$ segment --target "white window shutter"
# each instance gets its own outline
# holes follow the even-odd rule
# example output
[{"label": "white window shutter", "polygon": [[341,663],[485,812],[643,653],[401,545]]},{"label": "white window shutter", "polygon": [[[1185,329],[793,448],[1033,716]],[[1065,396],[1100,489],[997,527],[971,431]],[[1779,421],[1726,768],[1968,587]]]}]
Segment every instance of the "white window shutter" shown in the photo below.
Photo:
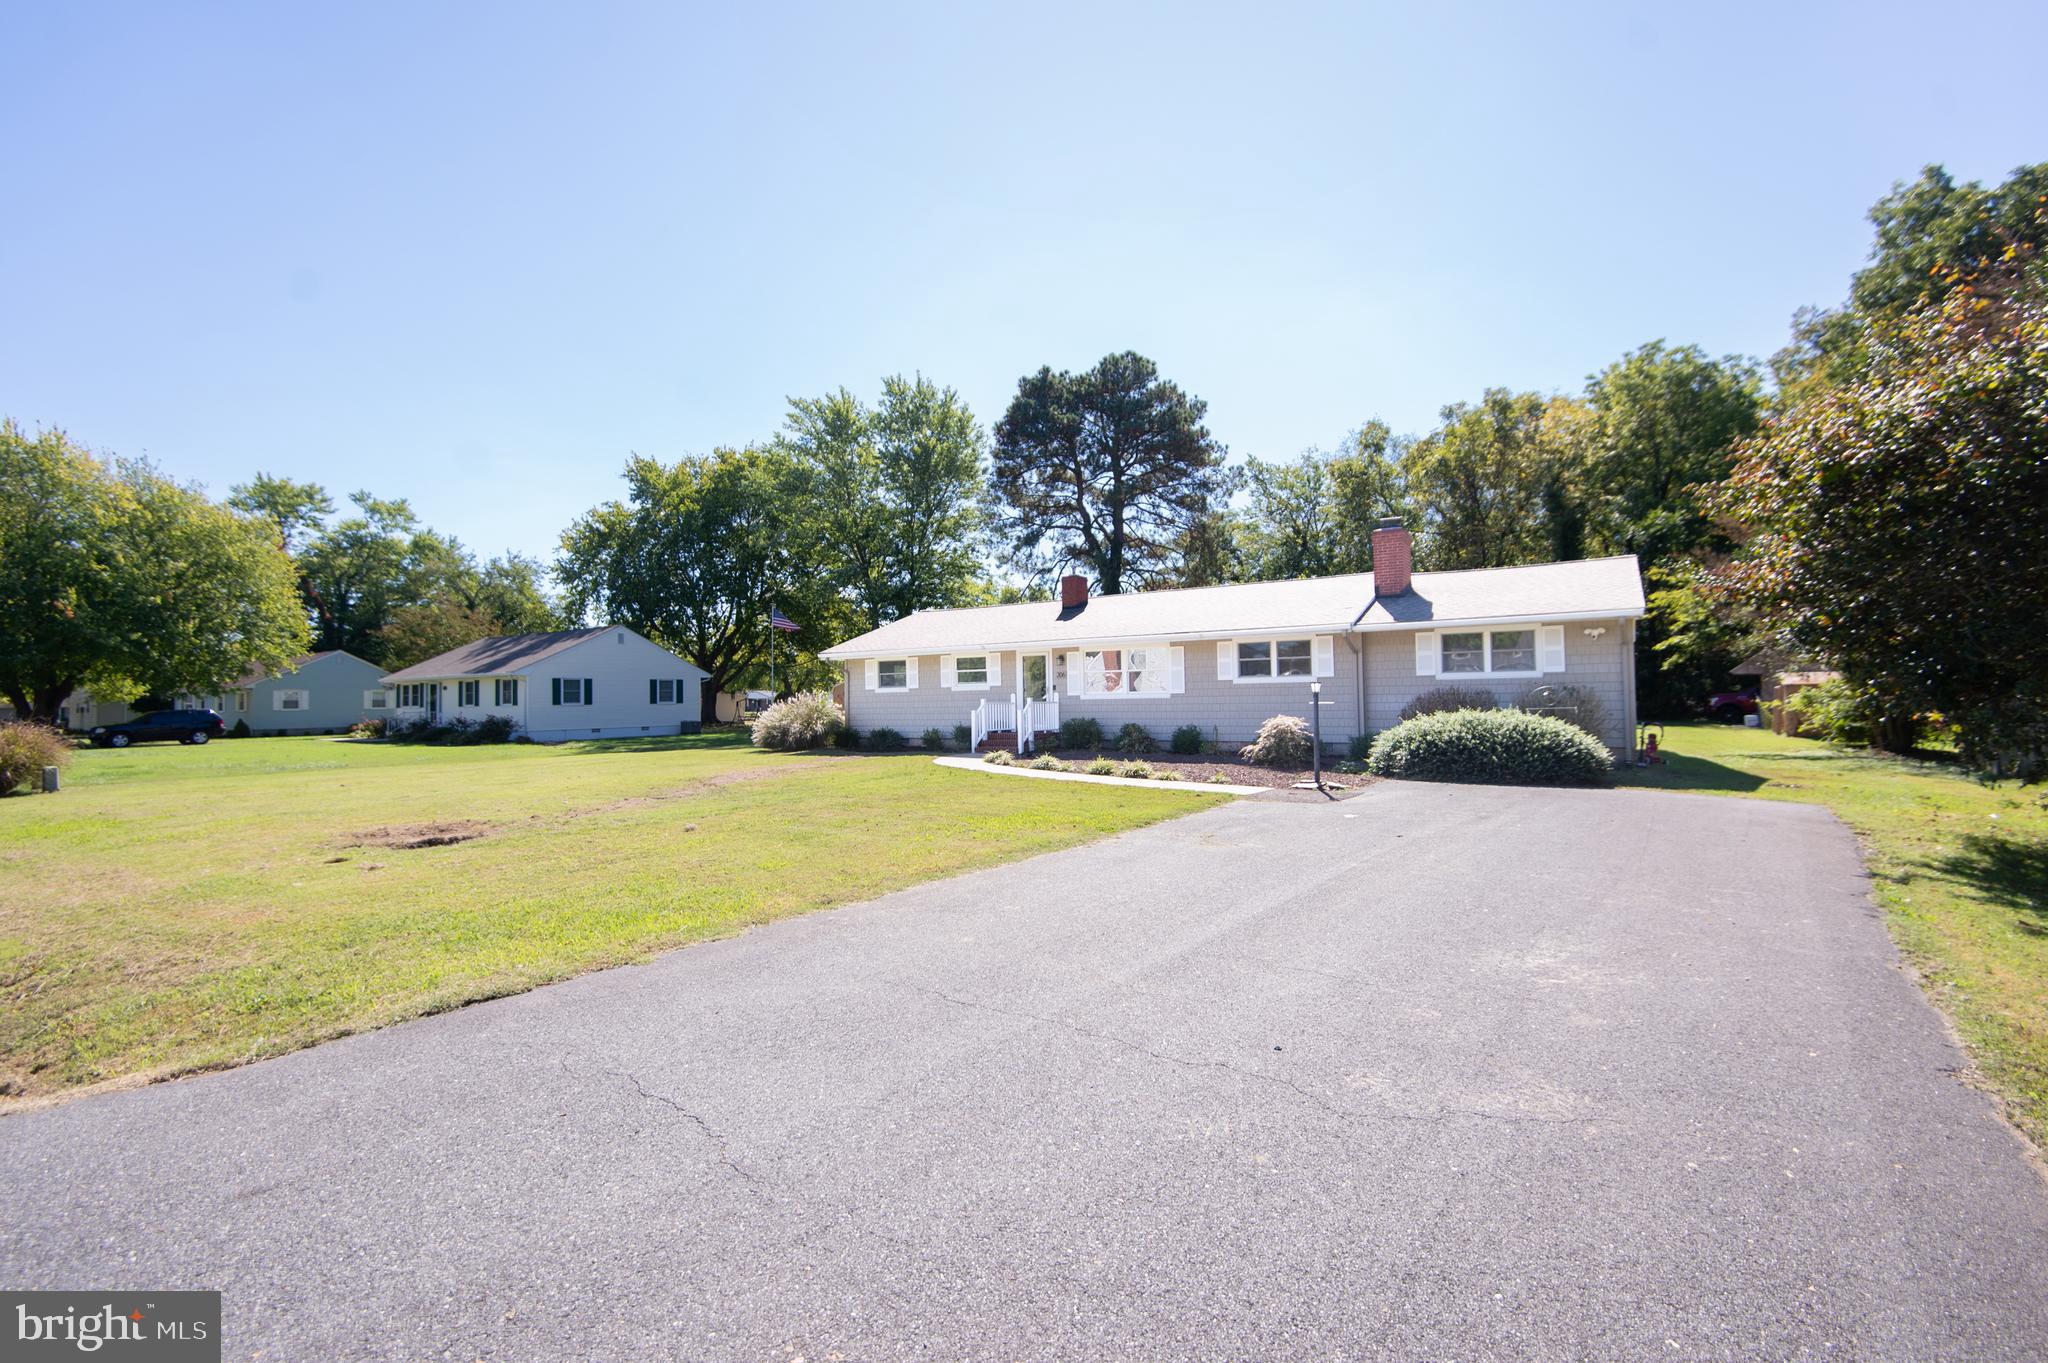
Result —
[{"label": "white window shutter", "polygon": [[1170,649],[1169,690],[1171,694],[1182,694],[1185,689],[1185,660],[1183,647],[1173,645]]},{"label": "white window shutter", "polygon": [[992,652],[986,656],[987,678],[990,687],[1000,686],[1002,679],[1001,674],[1000,655]]},{"label": "white window shutter", "polygon": [[1418,676],[1438,676],[1439,663],[1438,636],[1433,632],[1424,631],[1415,634],[1416,662],[1416,672]]},{"label": "white window shutter", "polygon": [[1067,693],[1070,697],[1082,695],[1082,654],[1076,651],[1066,653],[1066,673]]},{"label": "white window shutter", "polygon": [[879,660],[871,659],[865,661],[865,685],[867,690],[876,690],[879,686]]},{"label": "white window shutter", "polygon": [[948,654],[941,657],[940,685],[946,689],[953,689],[957,683],[957,660],[955,655]]},{"label": "white window shutter", "polygon": [[905,688],[914,689],[919,685],[918,674],[918,658],[911,657],[906,660],[905,669]]},{"label": "white window shutter", "polygon": [[1541,626],[1537,632],[1539,670],[1546,673],[1566,671],[1564,632],[1563,626]]},{"label": "white window shutter", "polygon": [[1220,681],[1235,681],[1238,675],[1237,662],[1237,649],[1235,640],[1228,639],[1217,642],[1217,676]]},{"label": "white window shutter", "polygon": [[1312,643],[1312,668],[1314,676],[1321,678],[1334,676],[1334,642],[1331,636],[1313,636]]}]

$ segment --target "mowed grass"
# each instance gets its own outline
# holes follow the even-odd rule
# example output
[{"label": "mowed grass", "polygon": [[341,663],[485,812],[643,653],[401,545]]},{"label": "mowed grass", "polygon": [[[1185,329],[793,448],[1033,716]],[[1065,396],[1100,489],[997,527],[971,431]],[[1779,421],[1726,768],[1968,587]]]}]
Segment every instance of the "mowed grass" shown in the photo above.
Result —
[{"label": "mowed grass", "polygon": [[2038,1144],[2048,1148],[2048,787],[1980,782],[1953,765],[1885,757],[1739,727],[1696,725],[1671,728],[1668,765],[1626,773],[1624,785],[1825,804],[1860,835],[1879,899],[1896,940],[1934,999],[1950,1015],[1985,1080],[2005,1101],[2014,1119]]},{"label": "mowed grass", "polygon": [[[420,748],[311,737],[80,751],[59,794],[0,799],[0,1104],[102,1082],[235,1064],[741,930],[750,925],[1097,838],[1209,805],[1199,790],[1131,790],[950,772],[922,756],[786,755],[755,752],[736,734],[546,746]],[[478,835],[453,844],[410,848],[388,845],[452,832]]]}]

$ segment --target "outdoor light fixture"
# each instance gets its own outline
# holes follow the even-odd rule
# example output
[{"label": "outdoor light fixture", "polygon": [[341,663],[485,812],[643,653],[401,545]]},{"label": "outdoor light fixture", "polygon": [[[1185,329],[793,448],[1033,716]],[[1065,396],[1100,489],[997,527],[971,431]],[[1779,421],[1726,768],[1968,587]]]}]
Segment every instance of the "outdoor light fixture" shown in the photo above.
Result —
[{"label": "outdoor light fixture", "polygon": [[1606,632],[1605,627],[1586,627],[1583,632],[1587,637],[1596,639],[1602,636]]},{"label": "outdoor light fixture", "polygon": [[1321,753],[1320,732],[1320,696],[1322,688],[1320,681],[1312,680],[1310,684],[1312,737],[1312,756],[1315,788],[1321,791],[1320,758]]}]

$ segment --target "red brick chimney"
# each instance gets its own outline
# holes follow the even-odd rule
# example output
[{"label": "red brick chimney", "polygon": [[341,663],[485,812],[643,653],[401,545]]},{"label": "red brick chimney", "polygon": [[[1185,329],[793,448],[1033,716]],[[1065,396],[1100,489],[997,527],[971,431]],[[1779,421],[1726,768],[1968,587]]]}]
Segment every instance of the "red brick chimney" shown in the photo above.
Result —
[{"label": "red brick chimney", "polygon": [[1086,577],[1070,574],[1062,577],[1060,586],[1062,610],[1085,606],[1088,599],[1088,585]]},{"label": "red brick chimney", "polygon": [[1376,595],[1391,596],[1407,592],[1411,585],[1412,555],[1412,536],[1397,516],[1380,519],[1371,535],[1371,567]]}]

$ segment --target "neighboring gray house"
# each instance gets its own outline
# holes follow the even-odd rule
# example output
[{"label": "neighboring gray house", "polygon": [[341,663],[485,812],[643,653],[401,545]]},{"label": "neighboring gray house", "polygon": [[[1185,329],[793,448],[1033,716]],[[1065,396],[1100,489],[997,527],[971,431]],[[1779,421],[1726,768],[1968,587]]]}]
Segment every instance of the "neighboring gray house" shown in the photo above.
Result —
[{"label": "neighboring gray house", "polygon": [[393,694],[393,718],[400,720],[505,717],[538,742],[696,732],[701,728],[701,687],[708,674],[626,627],[612,626],[545,633],[485,638],[381,678]]},{"label": "neighboring gray house", "polygon": [[[231,729],[240,721],[252,735],[276,735],[343,732],[363,718],[387,714],[389,699],[381,680],[381,668],[342,650],[332,650],[302,656],[273,676],[260,667],[251,669],[239,682],[221,693],[178,695],[167,708],[208,708],[221,714]],[[64,708],[67,727],[78,730],[124,722],[144,711],[127,704],[78,695]]]},{"label": "neighboring gray house", "polygon": [[966,724],[977,744],[1028,746],[1072,715],[1093,716],[1110,732],[1138,721],[1163,744],[1175,727],[1195,723],[1212,743],[1245,743],[1274,714],[1310,715],[1311,683],[1320,683],[1322,735],[1333,746],[1392,726],[1405,705],[1425,691],[1448,684],[1486,689],[1502,704],[1518,704],[1539,685],[1569,685],[1591,691],[1603,712],[1600,735],[1617,752],[1631,749],[1635,727],[1634,640],[1646,600],[1634,556],[1493,569],[1411,574],[1412,540],[1396,520],[1373,532],[1375,573],[1090,597],[1085,578],[1063,578],[1061,601],[915,613],[825,650],[821,656],[844,664],[847,723],[859,731],[888,727],[909,735]]}]

